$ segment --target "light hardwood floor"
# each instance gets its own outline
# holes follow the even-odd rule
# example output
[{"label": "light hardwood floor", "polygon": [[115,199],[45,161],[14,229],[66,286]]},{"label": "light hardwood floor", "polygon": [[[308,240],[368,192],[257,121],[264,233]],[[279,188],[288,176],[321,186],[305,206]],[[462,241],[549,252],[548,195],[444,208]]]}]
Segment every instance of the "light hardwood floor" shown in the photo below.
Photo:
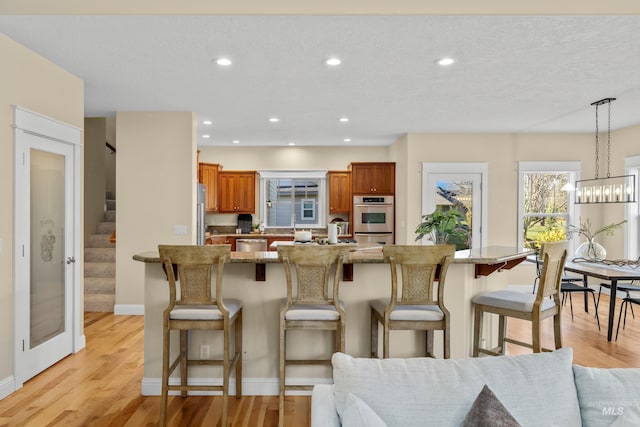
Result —
[{"label": "light hardwood floor", "polygon": [[[106,313],[85,313],[86,349],[65,359],[26,383],[22,389],[0,401],[0,426],[156,426],[158,419],[159,397],[146,397],[139,395],[143,373],[143,318],[139,316],[116,316]],[[589,315],[583,312],[581,299],[574,299],[574,321],[571,320],[568,305],[563,312],[563,333],[565,346],[574,347],[574,363],[596,367],[640,367],[640,308],[634,321],[629,314],[626,330],[621,331],[618,342],[606,342],[606,314],[604,308],[609,302],[603,295],[601,314],[602,331],[598,332],[593,314],[593,306]],[[188,398],[170,397],[168,411],[170,426],[214,426],[220,423],[220,397],[193,396]],[[278,408],[277,396],[245,396],[238,400],[232,398],[230,410],[232,426],[277,426]],[[297,396],[286,398],[285,426],[302,427],[310,425],[310,398]],[[509,331],[525,340],[530,336],[527,322],[511,320]],[[544,345],[552,346],[551,323],[545,326]],[[530,351],[513,346],[508,349],[511,354],[526,353]]]}]

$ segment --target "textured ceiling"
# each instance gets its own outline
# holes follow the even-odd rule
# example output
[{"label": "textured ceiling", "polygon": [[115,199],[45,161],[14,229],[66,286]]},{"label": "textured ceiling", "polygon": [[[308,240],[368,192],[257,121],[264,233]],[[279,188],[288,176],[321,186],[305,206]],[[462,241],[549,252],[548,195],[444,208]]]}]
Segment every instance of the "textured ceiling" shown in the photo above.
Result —
[{"label": "textured ceiling", "polygon": [[[537,17],[487,16],[0,16],[0,31],[85,80],[85,116],[111,116],[117,111],[196,111],[199,121],[211,119],[213,126],[200,126],[199,134],[210,133],[210,139],[199,138],[199,145],[232,145],[231,140],[239,140],[241,145],[283,146],[292,141],[299,145],[383,145],[391,143],[404,133],[529,132],[592,132],[596,122],[591,102],[607,97],[619,98],[612,105],[612,128],[640,124],[640,16],[543,16]],[[456,57],[457,63],[447,68],[438,67],[433,61],[444,56]],[[322,61],[334,54],[344,61],[336,69],[328,69]],[[225,70],[214,64],[219,56],[229,56],[235,63]],[[282,118],[277,124],[267,122],[270,116]],[[345,115],[351,122],[338,122]]]}]

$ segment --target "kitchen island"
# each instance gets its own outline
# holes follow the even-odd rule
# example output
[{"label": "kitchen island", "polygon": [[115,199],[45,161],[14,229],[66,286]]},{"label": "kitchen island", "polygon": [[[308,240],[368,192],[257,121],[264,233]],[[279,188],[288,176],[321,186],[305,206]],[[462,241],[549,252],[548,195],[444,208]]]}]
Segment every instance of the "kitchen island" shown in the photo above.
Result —
[{"label": "kitchen island", "polygon": [[[248,395],[278,395],[278,325],[280,301],[286,296],[284,268],[278,261],[277,251],[264,252],[232,252],[230,262],[225,267],[223,285],[225,298],[236,298],[243,301],[244,343],[243,392]],[[471,355],[473,317],[471,299],[477,293],[506,287],[510,281],[508,271],[531,254],[530,250],[499,246],[457,252],[448,273],[445,294],[445,303],[451,314],[451,358],[465,358]],[[356,246],[349,254],[348,264],[353,265],[353,281],[340,283],[340,299],[344,302],[346,317],[346,353],[358,357],[369,357],[369,300],[390,297],[390,272],[379,247]],[[141,388],[144,395],[159,395],[161,382],[162,314],[168,302],[168,287],[157,250],[134,255],[133,259],[143,263],[145,270],[145,330],[144,375]],[[331,334],[320,331],[292,331],[289,342],[291,355],[309,357],[320,356],[331,348]],[[391,357],[408,357],[424,353],[424,334],[408,331],[394,331],[391,335]],[[296,377],[318,383],[331,382],[331,370],[325,367],[300,366],[288,369],[287,380],[296,383]],[[190,340],[190,351],[199,355],[200,344],[210,345],[212,357],[218,357],[222,338],[209,332],[193,331]],[[191,381],[220,382],[221,373],[215,368],[195,367],[190,374]],[[266,271],[265,281],[255,281],[253,264],[264,264]],[[441,332],[435,332],[435,355],[441,355]],[[495,328],[489,328],[484,336],[491,338]]]}]

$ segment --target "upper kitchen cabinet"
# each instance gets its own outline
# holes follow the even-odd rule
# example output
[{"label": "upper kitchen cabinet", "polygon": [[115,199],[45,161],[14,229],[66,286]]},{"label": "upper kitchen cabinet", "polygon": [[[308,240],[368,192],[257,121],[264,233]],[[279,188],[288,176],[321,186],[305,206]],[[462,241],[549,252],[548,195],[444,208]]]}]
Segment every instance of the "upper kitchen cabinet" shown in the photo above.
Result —
[{"label": "upper kitchen cabinet", "polygon": [[255,213],[255,209],[256,171],[220,171],[218,174],[219,195],[218,204],[218,211],[221,213]]},{"label": "upper kitchen cabinet", "polygon": [[203,163],[199,163],[198,168],[198,182],[205,185],[205,207],[206,213],[211,213],[218,212],[218,174],[220,168],[218,164]]},{"label": "upper kitchen cabinet", "polygon": [[329,195],[329,213],[349,213],[353,204],[351,189],[351,172],[345,171],[328,171]]},{"label": "upper kitchen cabinet", "polygon": [[353,195],[367,195],[371,194],[386,195],[395,195],[395,162],[378,162],[376,163],[351,163],[350,167],[352,173]]}]

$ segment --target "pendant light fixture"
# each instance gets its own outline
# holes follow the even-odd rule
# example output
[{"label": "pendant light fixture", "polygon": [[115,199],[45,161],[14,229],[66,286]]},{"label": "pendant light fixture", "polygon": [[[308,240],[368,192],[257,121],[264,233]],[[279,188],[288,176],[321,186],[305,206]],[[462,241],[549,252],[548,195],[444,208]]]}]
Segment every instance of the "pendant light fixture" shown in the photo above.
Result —
[{"label": "pendant light fixture", "polygon": [[[575,190],[575,204],[631,203],[636,201],[635,180],[635,175],[627,175],[611,177],[610,172],[611,107],[611,102],[616,100],[616,98],[605,98],[590,104],[595,106],[595,115],[596,119],[595,132],[595,178],[593,179],[576,181]],[[606,178],[599,178],[599,129],[598,110],[600,105],[608,104],[607,150],[607,173]]]}]

